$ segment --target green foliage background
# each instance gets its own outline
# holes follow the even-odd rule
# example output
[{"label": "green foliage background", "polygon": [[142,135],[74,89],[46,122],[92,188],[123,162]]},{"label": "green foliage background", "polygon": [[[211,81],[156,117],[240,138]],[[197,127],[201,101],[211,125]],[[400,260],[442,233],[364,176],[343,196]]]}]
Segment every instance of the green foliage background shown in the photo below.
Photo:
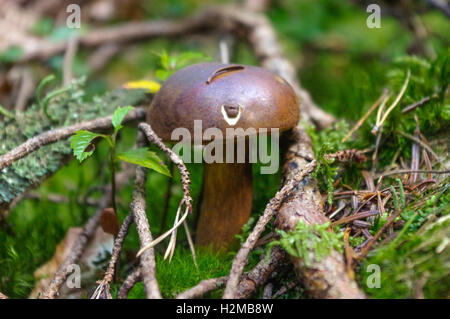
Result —
[{"label": "green foliage background", "polygon": [[[411,142],[397,132],[413,134],[416,125],[412,114],[402,116],[400,108],[436,92],[440,93],[448,84],[450,66],[448,20],[440,12],[430,11],[420,17],[431,34],[424,45],[432,47],[437,56],[429,58],[405,57],[414,42],[411,33],[396,19],[387,15],[382,17],[382,29],[370,29],[366,27],[367,13],[353,2],[338,0],[281,0],[274,1],[267,15],[273,23],[289,58],[297,67],[300,81],[321,107],[343,120],[332,128],[322,132],[309,129],[317,154],[353,147],[366,148],[374,144],[375,138],[370,132],[374,124],[374,115],[358,130],[358,137],[344,144],[339,142],[352,125],[364,114],[386,87],[397,93],[409,68],[412,72],[411,83],[402,102],[391,115],[385,124],[379,166],[388,165],[399,149],[406,162],[410,159]],[[57,245],[70,227],[83,225],[93,212],[93,208],[78,202],[93,187],[108,184],[110,172],[105,169],[108,151],[106,142],[100,142],[94,155],[81,165],[74,159],[40,187],[38,191],[44,200],[25,199],[11,212],[9,218],[0,224],[0,291],[13,298],[28,296],[34,284],[33,271],[51,258]],[[419,223],[417,218],[404,235],[408,241],[401,241],[371,256],[359,269],[357,275],[368,295],[378,298],[405,298],[413,296],[414,282],[425,272],[431,273],[431,279],[424,289],[425,297],[432,298],[448,297],[450,287],[448,268],[439,266],[448,264],[448,254],[435,256],[431,253],[439,243],[431,239],[429,246],[421,247],[431,259],[412,268],[406,263],[418,257],[417,250],[424,238],[443,238],[442,232],[448,231],[448,220],[423,233],[414,233],[426,220]],[[184,38],[176,41],[162,39],[133,45],[112,60],[101,73],[92,73],[88,68],[86,52],[79,52],[76,57],[74,72],[76,76],[88,76],[82,101],[90,101],[95,95],[102,94],[120,86],[125,82],[143,78],[155,80],[166,76],[161,71],[160,57],[151,52],[168,52],[170,56],[189,51],[198,51],[217,60],[217,41],[194,41]],[[225,254],[217,254],[207,250],[198,251],[199,270],[194,267],[181,229],[179,236],[181,240],[171,265],[162,259],[164,244],[157,248],[157,271],[159,283],[164,297],[171,297],[201,280],[227,274],[235,251]],[[448,138],[450,115],[450,102],[442,96],[416,111],[422,132],[427,138],[443,136]],[[147,211],[153,234],[161,234],[161,219],[169,178],[150,170],[147,185]],[[182,18],[209,2],[202,0],[171,0],[167,1],[147,1],[143,7],[146,18]],[[258,216],[279,187],[279,175],[258,175],[255,167],[253,214]],[[437,190],[445,190],[440,197],[423,208],[422,214],[436,215],[436,220],[449,213],[448,182]],[[124,279],[129,269],[129,257],[135,254],[139,246],[137,234],[133,226],[126,240],[120,276]],[[382,289],[368,289],[364,284],[368,274],[364,271],[366,264],[377,263],[383,266]],[[202,165],[191,164],[187,166],[191,174],[195,213],[201,189]],[[40,22],[35,31],[53,39],[68,37],[69,31],[53,27],[51,19]],[[233,63],[258,64],[245,43],[238,43],[235,48]],[[136,128],[126,126],[120,133],[118,149],[123,151],[131,148],[136,140]],[[124,219],[129,210],[132,187],[131,182],[119,192],[119,218]],[[175,171],[168,220],[173,220],[182,192],[178,181],[180,176]],[[348,168],[343,176],[345,183],[357,188],[362,178],[358,172],[368,164]],[[329,182],[337,172],[326,165],[318,177],[324,192],[331,187]],[[48,60],[42,72],[49,68],[61,80],[62,55]],[[45,199],[52,192],[69,197],[69,204],[56,204]],[[15,49],[2,53],[0,62],[12,61],[21,53]],[[140,298],[144,296],[142,285],[136,285],[129,298]],[[264,251],[260,249],[252,254],[249,267],[257,262]],[[402,217],[406,219],[414,214],[416,207],[407,207]],[[299,289],[284,296],[298,297],[302,295]],[[436,152],[446,152],[446,145],[438,145]],[[426,201],[437,194],[425,194]],[[46,125],[41,120],[35,124]],[[154,149],[162,159],[163,154]]]}]

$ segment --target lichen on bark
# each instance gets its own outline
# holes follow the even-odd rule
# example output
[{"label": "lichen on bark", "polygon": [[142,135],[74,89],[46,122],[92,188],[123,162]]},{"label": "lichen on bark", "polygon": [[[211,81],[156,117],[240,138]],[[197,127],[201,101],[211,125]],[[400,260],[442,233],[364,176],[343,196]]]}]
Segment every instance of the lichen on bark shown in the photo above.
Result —
[{"label": "lichen on bark", "polygon": [[[117,89],[100,96],[93,97],[90,101],[86,101],[82,80],[74,80],[67,91],[53,98],[48,105],[48,113],[50,117],[45,113],[43,107],[37,102],[33,104],[24,112],[17,112],[14,118],[3,118],[0,124],[0,155],[4,154],[34,136],[46,131],[80,122],[94,119],[112,114],[118,106],[135,105],[145,100],[145,91],[138,89],[127,90],[123,89]],[[56,172],[63,163],[63,159],[71,152],[69,142],[65,140],[41,147],[41,148],[31,154],[14,162],[11,166],[4,168],[0,173],[0,206],[5,206],[18,196],[34,185],[36,185],[46,177]]]}]

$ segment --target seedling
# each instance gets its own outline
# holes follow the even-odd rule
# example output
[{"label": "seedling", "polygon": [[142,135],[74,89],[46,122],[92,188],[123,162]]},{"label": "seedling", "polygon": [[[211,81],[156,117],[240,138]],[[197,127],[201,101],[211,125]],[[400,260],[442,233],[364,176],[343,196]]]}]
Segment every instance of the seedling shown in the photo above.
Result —
[{"label": "seedling", "polygon": [[116,163],[121,160],[130,163],[142,166],[156,171],[167,176],[171,176],[170,172],[163,162],[155,153],[144,147],[133,149],[117,154],[116,153],[116,145],[118,133],[123,127],[122,123],[127,114],[134,108],[131,106],[124,107],[118,107],[115,111],[112,118],[112,124],[114,128],[114,132],[110,135],[101,134],[85,130],[81,130],[71,137],[70,141],[74,156],[78,159],[80,163],[82,162],[93,154],[95,150],[94,141],[99,138],[105,139],[110,149],[109,164],[111,170],[112,204],[115,212],[117,212],[116,208],[115,191],[115,181]]}]

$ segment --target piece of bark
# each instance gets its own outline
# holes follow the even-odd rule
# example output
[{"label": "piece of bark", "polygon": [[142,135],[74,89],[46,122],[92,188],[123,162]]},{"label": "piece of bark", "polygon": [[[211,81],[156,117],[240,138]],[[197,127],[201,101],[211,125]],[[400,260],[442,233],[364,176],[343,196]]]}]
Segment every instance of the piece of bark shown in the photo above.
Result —
[{"label": "piece of bark", "polygon": [[[291,261],[299,278],[309,295],[316,298],[365,298],[364,294],[358,287],[355,281],[350,278],[347,273],[343,256],[338,252],[333,250],[330,255],[323,257],[319,262],[311,253],[310,260],[312,260],[311,265],[307,265],[301,258],[290,256]],[[314,179],[305,179],[291,195],[281,206],[276,217],[275,224],[278,228],[287,231],[293,231],[300,220],[309,225],[320,224],[326,223],[328,220],[324,214],[322,198]],[[291,132],[290,141],[290,145],[286,153],[286,161],[284,165],[284,179],[289,180],[295,172],[298,167],[302,167],[308,164],[310,159],[314,156],[311,145],[311,141],[305,132],[299,129],[295,129]],[[298,154],[304,154],[303,157]]]}]

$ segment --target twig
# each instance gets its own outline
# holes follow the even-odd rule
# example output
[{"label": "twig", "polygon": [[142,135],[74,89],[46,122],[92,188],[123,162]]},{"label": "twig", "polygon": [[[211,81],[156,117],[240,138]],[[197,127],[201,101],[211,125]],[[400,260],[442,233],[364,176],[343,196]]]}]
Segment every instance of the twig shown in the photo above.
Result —
[{"label": "twig", "polygon": [[273,293],[273,288],[274,288],[272,283],[268,283],[264,288],[263,290],[262,299],[272,299]]},{"label": "twig", "polygon": [[331,224],[332,227],[342,224],[357,220],[365,218],[379,214],[379,213],[376,209],[375,211],[371,211],[362,213],[354,214],[350,216],[342,218],[336,221]]},{"label": "twig", "polygon": [[[134,188],[130,207],[133,215],[139,237],[141,247],[144,247],[152,242],[152,236],[150,230],[150,226],[147,218],[145,209],[146,207],[145,195],[146,173],[146,168],[137,165],[136,170],[136,174]],[[140,270],[147,298],[152,299],[157,299],[162,298],[156,278],[156,263],[153,249],[147,249],[140,257]]]},{"label": "twig", "polygon": [[[183,191],[184,195],[179,205],[176,218],[173,227],[153,241],[142,247],[136,256],[139,256],[149,249],[153,247],[170,235],[172,236],[166,251],[165,257],[172,256],[175,248],[176,240],[176,232],[178,228],[185,220],[190,212],[192,212],[192,199],[190,195],[190,185],[191,183],[188,170],[180,157],[164,144],[152,129],[150,125],[146,123],[140,123],[138,127],[145,135],[149,142],[154,144],[163,151],[178,168],[180,172]],[[189,237],[190,237],[189,231],[187,231],[188,240],[193,256],[194,261],[196,264],[195,251],[192,242]],[[185,207],[183,215],[179,218],[179,214],[183,206]],[[186,224],[184,228],[188,228]]]},{"label": "twig", "polygon": [[388,172],[385,172],[375,177],[378,178],[386,176],[400,174],[419,173],[423,173],[442,174],[450,174],[450,170],[415,170],[406,169],[402,170],[396,170]]},{"label": "twig", "polygon": [[225,284],[228,279],[228,276],[224,276],[222,277],[214,278],[201,281],[195,286],[179,294],[176,298],[177,299],[190,299],[202,297],[204,295],[210,292],[220,288]]},{"label": "twig", "polygon": [[76,53],[78,46],[78,37],[76,36],[71,36],[68,41],[67,43],[67,47],[66,52],[64,56],[63,67],[63,82],[64,86],[67,86],[71,81],[73,77],[72,75],[72,71],[73,63]]},{"label": "twig", "polygon": [[90,69],[90,72],[95,73],[102,70],[107,63],[116,55],[121,51],[121,46],[113,43],[112,44],[108,44],[100,46],[96,51],[94,51],[88,59],[87,63]]},{"label": "twig", "polygon": [[235,297],[238,299],[246,299],[251,297],[257,290],[261,286],[268,281],[275,270],[280,268],[283,265],[287,264],[286,253],[278,246],[276,246],[272,249],[268,262],[264,256],[257,265],[250,271],[246,273],[241,277],[237,290]]},{"label": "twig", "polygon": [[[163,212],[161,220],[160,231],[161,233],[166,227],[166,225],[167,217],[170,205],[170,201],[172,193],[173,178],[170,178],[168,182],[167,188],[165,196],[164,203]],[[172,176],[174,171],[173,167],[174,165],[172,161],[169,164],[169,170]]]},{"label": "twig", "polygon": [[0,299],[8,299],[8,297],[7,296],[0,292]]},{"label": "twig", "polygon": [[282,202],[297,185],[315,169],[316,165],[316,161],[314,160],[296,173],[276,194],[267,205],[264,212],[259,219],[253,230],[247,238],[245,242],[240,249],[234,259],[230,273],[230,277],[227,283],[223,298],[226,299],[230,299],[235,298],[240,277],[242,273],[243,269],[247,262],[248,255],[253,248],[268,222],[274,217],[277,210],[280,206]]},{"label": "twig", "polygon": [[133,288],[136,283],[141,280],[141,274],[140,269],[136,269],[128,275],[128,276],[123,283],[118,292],[118,299],[127,299],[129,291]]},{"label": "twig", "polygon": [[27,102],[34,92],[34,87],[35,85],[32,76],[31,72],[26,68],[25,67],[22,71],[22,77],[21,84],[14,108],[17,111],[24,111],[26,107]]},{"label": "twig", "polygon": [[275,298],[284,294],[291,289],[296,288],[294,287],[298,286],[298,282],[297,281],[293,281],[282,287],[276,292],[273,294],[272,299],[276,299]]},{"label": "twig", "polygon": [[128,232],[129,228],[133,221],[133,216],[130,212],[127,216],[123,222],[115,240],[109,264],[104,276],[103,280],[100,281],[99,285],[91,297],[91,299],[106,299],[102,296],[111,296],[110,291],[110,283],[112,282],[115,272],[115,266],[119,258],[123,242]]},{"label": "twig", "polygon": [[[22,144],[0,156],[0,171],[6,167],[10,166],[15,161],[22,158],[43,146],[65,139],[76,133],[79,130],[91,130],[95,131],[104,130],[112,128],[112,115],[89,121],[78,123],[70,126],[59,128],[42,133],[31,138]],[[145,110],[139,106],[131,111],[123,121],[127,122],[145,119]]]},{"label": "twig", "polygon": [[367,160],[367,157],[363,154],[366,152],[361,150],[355,149],[348,149],[344,150],[338,151],[334,153],[329,153],[324,155],[324,158],[328,160],[330,159],[334,159],[338,162],[356,162],[361,163]]},{"label": "twig", "polygon": [[418,144],[425,149],[431,154],[432,154],[435,159],[439,162],[442,162],[440,158],[438,156],[428,145],[418,138],[405,132],[399,131],[398,133],[403,136],[409,139]]},{"label": "twig", "polygon": [[428,96],[416,102],[409,105],[402,109],[402,113],[405,114],[406,114],[414,110],[419,107],[424,105],[431,101],[432,98],[438,98],[438,96],[439,95],[435,94],[431,96]]},{"label": "twig", "polygon": [[428,3],[434,7],[441,11],[449,18],[450,18],[450,6],[445,1],[435,0],[427,0]]}]

